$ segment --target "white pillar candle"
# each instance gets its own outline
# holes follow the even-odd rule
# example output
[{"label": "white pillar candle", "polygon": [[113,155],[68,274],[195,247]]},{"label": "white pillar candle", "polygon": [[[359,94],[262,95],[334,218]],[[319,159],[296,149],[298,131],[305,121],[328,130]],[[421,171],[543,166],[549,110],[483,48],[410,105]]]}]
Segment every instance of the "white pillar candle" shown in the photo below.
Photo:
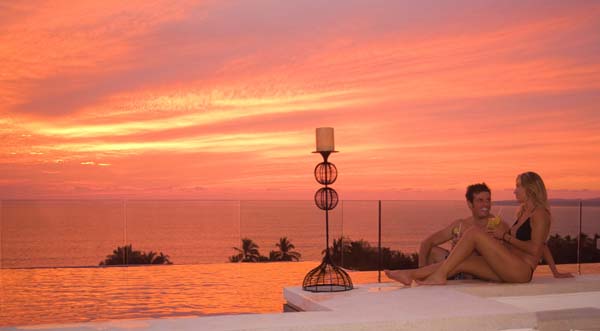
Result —
[{"label": "white pillar candle", "polygon": [[334,128],[329,127],[316,128],[316,152],[327,151],[334,151]]}]

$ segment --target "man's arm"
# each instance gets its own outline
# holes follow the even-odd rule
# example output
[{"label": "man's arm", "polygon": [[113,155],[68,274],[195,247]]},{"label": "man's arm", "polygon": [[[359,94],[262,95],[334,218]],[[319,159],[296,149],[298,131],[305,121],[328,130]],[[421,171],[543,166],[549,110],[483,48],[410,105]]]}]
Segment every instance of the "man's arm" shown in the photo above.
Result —
[{"label": "man's arm", "polygon": [[431,235],[421,242],[419,253],[419,267],[427,266],[427,258],[430,254],[433,247],[444,243],[452,239],[452,229],[463,220],[458,220],[453,222],[442,230],[438,231]]}]

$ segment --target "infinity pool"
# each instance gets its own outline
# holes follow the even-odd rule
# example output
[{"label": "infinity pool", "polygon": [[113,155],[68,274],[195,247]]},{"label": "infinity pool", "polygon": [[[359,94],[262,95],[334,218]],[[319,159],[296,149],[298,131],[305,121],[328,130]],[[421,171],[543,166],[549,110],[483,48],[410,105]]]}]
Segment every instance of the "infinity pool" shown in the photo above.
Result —
[{"label": "infinity pool", "polygon": [[[192,265],[166,265],[156,266],[26,269],[0,269],[0,326],[24,325],[158,317],[195,316],[210,314],[227,314],[281,312],[284,301],[282,293],[283,287],[301,285],[305,274],[319,263],[313,262],[237,263]],[[377,282],[377,272],[350,272],[351,277],[355,283]]]},{"label": "infinity pool", "polygon": [[[315,261],[303,262],[243,263],[117,267],[11,269],[0,269],[0,326],[48,324],[127,319],[196,316],[219,314],[262,313],[282,312],[283,298],[283,288],[289,286],[299,286],[307,272],[319,264]],[[377,272],[350,272],[353,282],[357,284],[377,282]],[[582,264],[581,269],[583,274],[600,273],[600,264]],[[538,266],[535,276],[551,275],[547,266]],[[562,271],[577,272],[577,265],[562,265],[558,267]],[[382,275],[382,281],[387,282],[387,278]]]}]

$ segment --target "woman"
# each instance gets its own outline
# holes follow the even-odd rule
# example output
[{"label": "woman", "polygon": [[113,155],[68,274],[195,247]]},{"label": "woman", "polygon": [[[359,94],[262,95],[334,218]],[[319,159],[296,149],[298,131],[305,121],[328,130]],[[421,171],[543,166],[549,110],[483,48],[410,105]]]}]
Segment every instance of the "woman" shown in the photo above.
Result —
[{"label": "woman", "polygon": [[[515,283],[525,283],[531,281],[533,273],[545,251],[545,242],[549,234],[551,218],[546,189],[542,179],[539,175],[533,172],[527,172],[517,176],[514,193],[520,204],[517,214],[517,219],[510,229],[503,223],[495,229],[491,236],[479,227],[473,227],[466,231],[445,261],[418,269],[406,270],[386,271],[387,276],[408,286],[415,280],[420,283],[432,285],[445,284],[448,277],[463,272],[474,275],[481,279]],[[472,255],[476,250],[480,255]]]}]

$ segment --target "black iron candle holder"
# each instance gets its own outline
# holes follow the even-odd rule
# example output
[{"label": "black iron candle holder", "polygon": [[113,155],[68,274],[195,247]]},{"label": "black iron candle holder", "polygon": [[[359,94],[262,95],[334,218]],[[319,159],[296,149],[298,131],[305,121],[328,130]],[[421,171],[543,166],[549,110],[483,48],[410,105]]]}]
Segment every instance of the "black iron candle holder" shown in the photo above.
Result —
[{"label": "black iron candle holder", "polygon": [[329,210],[333,209],[337,206],[339,199],[336,191],[328,186],[334,183],[337,178],[337,169],[334,164],[327,161],[330,154],[337,151],[318,151],[322,156],[324,161],[320,163],[315,167],[314,173],[316,181],[324,186],[315,193],[314,200],[318,208],[325,211],[326,229],[326,236],[325,255],[321,264],[307,273],[303,282],[303,289],[312,292],[334,292],[345,291],[353,289],[353,285],[350,276],[341,268],[335,265],[331,258],[329,246],[328,218]]}]

